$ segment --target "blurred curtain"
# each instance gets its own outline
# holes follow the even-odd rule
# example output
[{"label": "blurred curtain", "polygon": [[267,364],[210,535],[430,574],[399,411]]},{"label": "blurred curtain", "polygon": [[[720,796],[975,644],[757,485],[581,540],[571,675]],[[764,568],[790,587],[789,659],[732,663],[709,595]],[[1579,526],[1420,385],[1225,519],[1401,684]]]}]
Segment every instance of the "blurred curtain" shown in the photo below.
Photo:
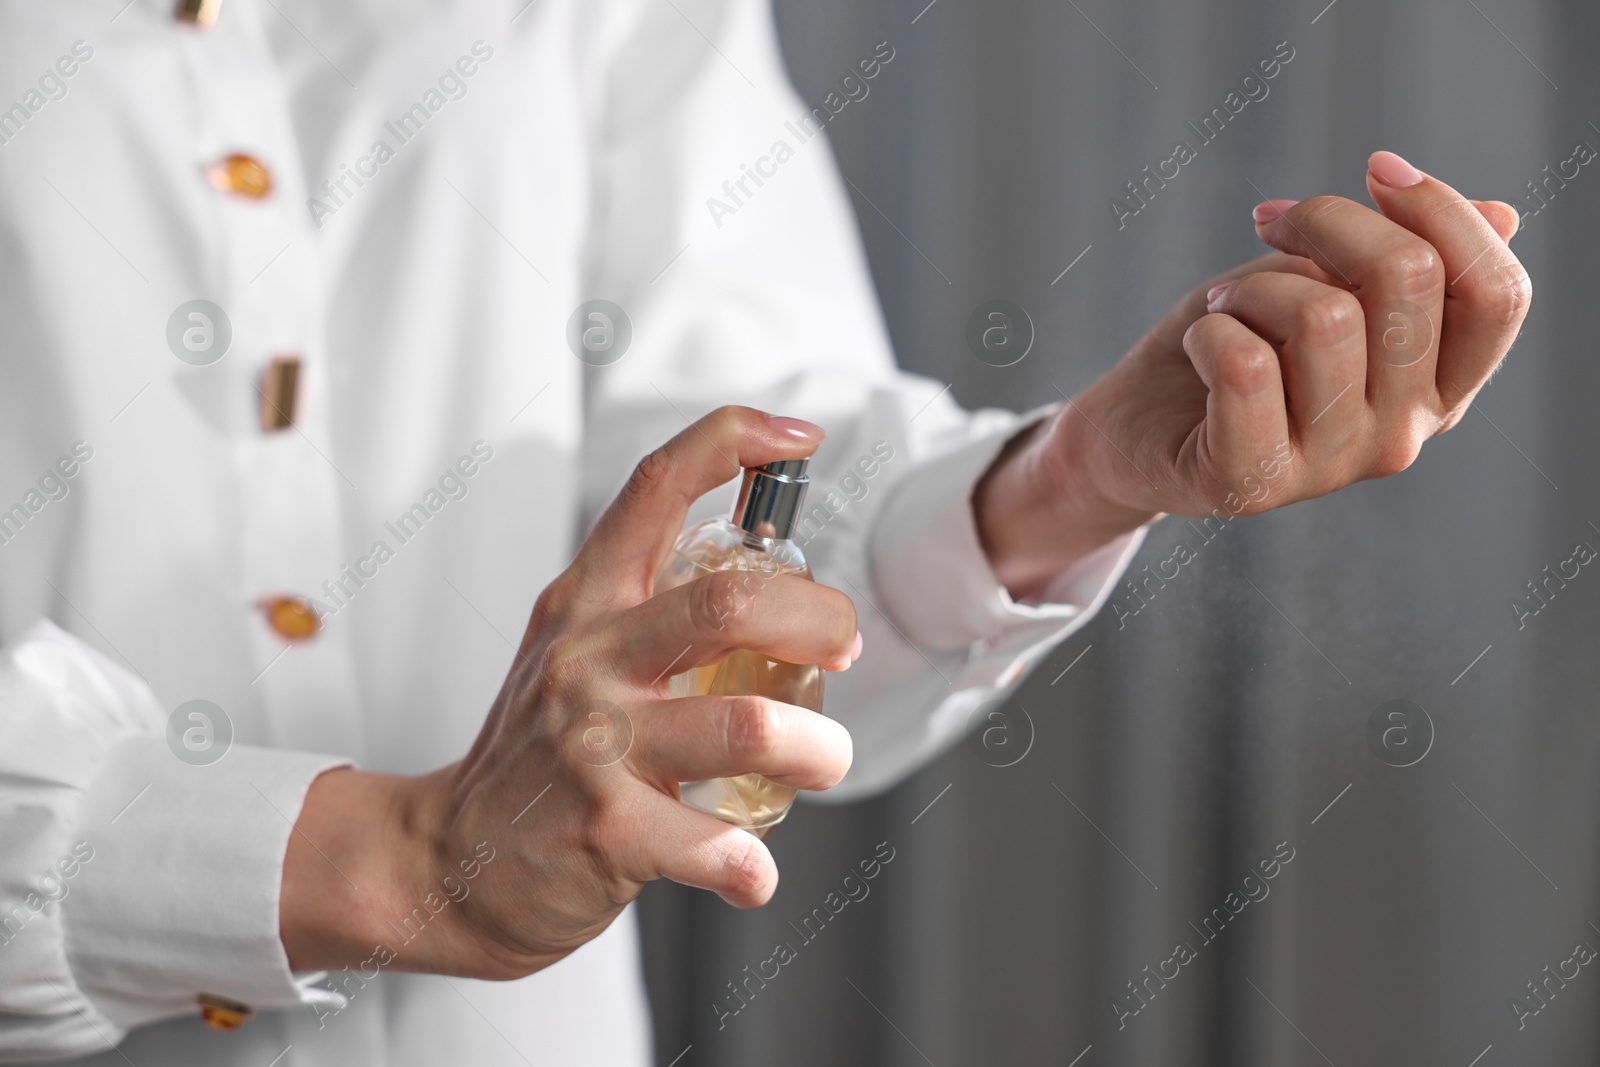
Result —
[{"label": "blurred curtain", "polygon": [[[1033,724],[1032,749],[1012,767],[959,747],[883,799],[846,808],[803,806],[772,840],[784,880],[769,908],[737,914],[704,894],[657,884],[643,903],[661,1065],[969,1064],[1202,1065],[1595,1063],[1600,1056],[1600,968],[1579,945],[1599,947],[1597,744],[1600,565],[1572,567],[1579,542],[1600,549],[1600,358],[1582,306],[1596,297],[1600,160],[1543,185],[1546,204],[1513,243],[1535,280],[1536,302],[1521,340],[1466,419],[1402,475],[1228,526],[1214,537],[1177,518],[1155,527],[1135,570],[1187,543],[1198,555],[1128,619],[1108,611],[1056,653],[1015,696]],[[897,56],[831,126],[902,363],[949,381],[964,404],[1024,407],[1087,387],[1191,284],[1259,253],[1248,213],[1260,199],[1334,193],[1362,200],[1365,155],[1389,147],[1474,196],[1537,205],[1526,183],[1572,171],[1578,142],[1600,148],[1600,7],[1549,0],[1310,0],[1288,4],[1159,0],[979,3],[966,0],[780,0],[783,45],[802,96],[815,105],[881,40]],[[1122,229],[1108,203],[1142,175],[1285,40],[1295,58]],[[1027,358],[1003,369],[978,361],[963,340],[972,309],[997,297],[1023,306],[1037,333]],[[793,928],[884,841],[895,859],[810,942]],[[720,1020],[715,1005],[783,940],[799,950],[738,1014]]]}]

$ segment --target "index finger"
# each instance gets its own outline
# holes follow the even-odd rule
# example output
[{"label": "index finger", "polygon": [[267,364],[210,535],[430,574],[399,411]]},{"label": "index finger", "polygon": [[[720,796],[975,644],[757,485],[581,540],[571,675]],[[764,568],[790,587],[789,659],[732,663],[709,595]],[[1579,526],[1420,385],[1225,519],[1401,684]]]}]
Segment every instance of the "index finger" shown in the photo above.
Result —
[{"label": "index finger", "polygon": [[749,407],[725,406],[708,413],[643,459],[585,539],[569,572],[576,578],[581,595],[591,599],[637,603],[651,597],[653,578],[680,532],[690,505],[701,495],[739,476],[742,468],[810,456],[825,435],[821,428],[801,420],[768,414]]}]

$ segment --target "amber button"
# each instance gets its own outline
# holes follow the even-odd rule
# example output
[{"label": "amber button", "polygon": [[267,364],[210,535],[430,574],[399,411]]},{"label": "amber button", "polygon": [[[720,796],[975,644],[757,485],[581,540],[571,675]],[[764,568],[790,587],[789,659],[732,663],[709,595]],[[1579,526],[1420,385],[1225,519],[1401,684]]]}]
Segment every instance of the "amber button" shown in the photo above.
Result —
[{"label": "amber button", "polygon": [[220,1031],[232,1031],[238,1029],[253,1013],[253,1009],[247,1005],[210,994],[202,994],[197,997],[202,1019],[209,1026]]},{"label": "amber button", "polygon": [[200,29],[210,29],[215,23],[220,12],[221,0],[177,0],[174,11],[174,16],[178,21],[190,24]]},{"label": "amber button", "polygon": [[315,636],[320,628],[320,622],[314,610],[308,602],[296,597],[281,596],[264,599],[260,605],[272,629],[287,641],[296,642],[307,640]]},{"label": "amber button", "polygon": [[235,153],[214,162],[206,167],[205,174],[211,185],[219,191],[254,199],[261,199],[270,195],[273,187],[272,173],[261,161],[247,154]]}]

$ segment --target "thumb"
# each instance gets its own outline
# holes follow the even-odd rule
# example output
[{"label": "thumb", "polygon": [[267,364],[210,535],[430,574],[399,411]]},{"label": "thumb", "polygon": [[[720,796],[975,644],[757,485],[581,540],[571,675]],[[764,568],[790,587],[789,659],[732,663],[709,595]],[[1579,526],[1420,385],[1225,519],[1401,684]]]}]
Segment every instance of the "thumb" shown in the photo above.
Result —
[{"label": "thumb", "polygon": [[741,468],[811,456],[826,435],[820,427],[797,419],[770,415],[748,407],[724,406],[705,415],[643,460],[588,534],[569,569],[593,602],[619,599],[630,606],[651,596],[651,582],[681,530],[689,507],[698,497],[740,475]]}]

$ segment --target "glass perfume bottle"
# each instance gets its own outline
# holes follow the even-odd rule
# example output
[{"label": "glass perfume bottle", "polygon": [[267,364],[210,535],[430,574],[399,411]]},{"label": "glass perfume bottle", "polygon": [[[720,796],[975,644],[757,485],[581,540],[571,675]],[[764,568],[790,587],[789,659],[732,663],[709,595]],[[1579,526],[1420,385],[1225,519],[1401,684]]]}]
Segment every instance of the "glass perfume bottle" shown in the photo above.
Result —
[{"label": "glass perfume bottle", "polygon": [[[656,580],[656,594],[716,571],[734,570],[748,573],[735,602],[754,595],[764,583],[780,575],[813,578],[801,548],[791,539],[809,481],[806,475],[807,459],[774,462],[762,467],[745,469],[731,518],[712,518],[686,528]],[[823,698],[823,671],[816,665],[794,664],[744,649],[715,664],[697,667],[669,679],[672,696],[756,694],[820,712]],[[743,829],[761,832],[781,822],[792,805],[796,790],[752,773],[732,777],[680,784],[682,801]]]}]

